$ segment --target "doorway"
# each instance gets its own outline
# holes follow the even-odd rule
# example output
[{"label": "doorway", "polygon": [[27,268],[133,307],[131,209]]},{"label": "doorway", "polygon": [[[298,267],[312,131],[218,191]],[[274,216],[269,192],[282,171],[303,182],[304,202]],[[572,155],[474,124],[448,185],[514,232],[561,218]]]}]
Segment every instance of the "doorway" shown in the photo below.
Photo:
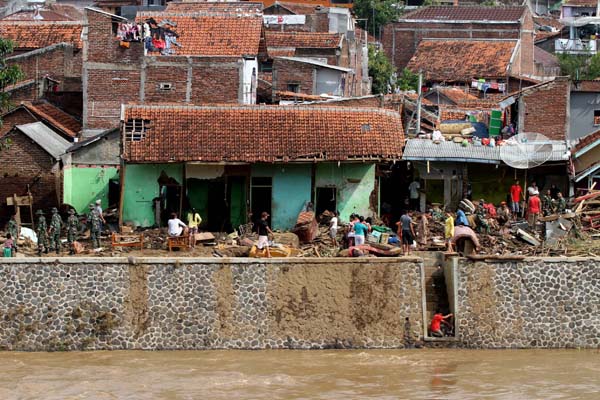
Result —
[{"label": "doorway", "polygon": [[316,214],[320,215],[327,210],[334,213],[337,209],[337,187],[316,187]]},{"label": "doorway", "polygon": [[257,221],[260,220],[262,212],[266,211],[267,213],[271,214],[272,200],[272,177],[253,177],[251,180],[251,196],[250,203],[251,201],[252,222],[256,224]]}]

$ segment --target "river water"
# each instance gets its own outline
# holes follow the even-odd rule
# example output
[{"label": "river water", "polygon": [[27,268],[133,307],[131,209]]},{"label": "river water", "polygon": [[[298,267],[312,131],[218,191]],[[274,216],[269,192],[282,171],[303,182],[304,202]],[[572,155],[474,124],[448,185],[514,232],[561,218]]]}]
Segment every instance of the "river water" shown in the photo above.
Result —
[{"label": "river water", "polygon": [[0,399],[284,399],[600,399],[600,352],[595,350],[492,350],[418,350],[320,351],[173,351],[152,352],[130,351],[96,352],[40,353],[0,352]]}]

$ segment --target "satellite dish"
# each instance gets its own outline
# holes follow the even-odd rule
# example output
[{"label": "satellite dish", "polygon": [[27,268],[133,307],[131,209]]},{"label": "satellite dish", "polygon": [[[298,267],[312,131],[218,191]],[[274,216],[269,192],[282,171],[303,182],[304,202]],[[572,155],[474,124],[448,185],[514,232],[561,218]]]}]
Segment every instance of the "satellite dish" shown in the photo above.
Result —
[{"label": "satellite dish", "polygon": [[500,158],[503,162],[512,167],[518,169],[529,169],[540,165],[549,160],[552,155],[553,147],[552,141],[542,134],[536,133],[522,133],[512,137],[504,142],[504,145],[500,147]]}]

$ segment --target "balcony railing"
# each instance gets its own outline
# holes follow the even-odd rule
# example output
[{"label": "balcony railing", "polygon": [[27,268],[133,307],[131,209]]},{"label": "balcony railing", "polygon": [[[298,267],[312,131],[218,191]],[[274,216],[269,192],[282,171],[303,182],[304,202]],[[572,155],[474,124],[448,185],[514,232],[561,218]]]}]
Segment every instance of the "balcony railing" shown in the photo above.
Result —
[{"label": "balcony railing", "polygon": [[555,52],[558,54],[596,54],[597,48],[596,40],[568,39],[555,39]]}]

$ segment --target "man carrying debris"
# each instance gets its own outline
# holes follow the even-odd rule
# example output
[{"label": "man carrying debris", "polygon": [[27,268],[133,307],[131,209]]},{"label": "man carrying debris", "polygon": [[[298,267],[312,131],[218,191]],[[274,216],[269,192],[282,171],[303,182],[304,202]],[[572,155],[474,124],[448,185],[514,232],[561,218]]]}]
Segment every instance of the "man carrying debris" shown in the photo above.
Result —
[{"label": "man carrying debris", "polygon": [[528,223],[531,228],[535,228],[537,221],[539,215],[541,210],[541,202],[538,194],[533,194],[535,195],[530,196],[528,202]]},{"label": "man carrying debris", "polygon": [[560,191],[557,193],[556,206],[556,212],[559,214],[561,214],[565,212],[567,203],[566,204],[566,199],[565,199]]},{"label": "man carrying debris", "polygon": [[7,231],[11,236],[13,239],[13,249],[16,254],[17,251],[17,242],[19,235],[19,228],[18,224],[16,220],[16,215],[12,214],[7,227]]},{"label": "man carrying debris", "polygon": [[257,227],[259,237],[258,238],[257,248],[261,250],[264,248],[266,249],[266,254],[267,258],[271,258],[268,241],[268,235],[273,233],[273,232],[268,225],[267,218],[268,220],[269,214],[266,212],[262,212],[260,221],[258,222]]},{"label": "man carrying debris", "polygon": [[93,204],[89,204],[89,211],[87,219],[87,223],[90,230],[90,238],[93,248],[100,248],[100,229],[101,223],[100,218],[96,209],[95,209]]},{"label": "man carrying debris", "polygon": [[38,219],[36,225],[36,232],[38,243],[38,256],[41,256],[43,250],[47,255],[49,248],[48,250],[47,230],[47,226],[45,217],[43,212],[40,208],[36,213]]},{"label": "man carrying debris", "polygon": [[79,220],[75,213],[75,209],[68,210],[69,216],[67,220],[67,238],[69,246],[69,254],[71,255],[75,254],[74,243],[77,239],[77,234],[79,230]]},{"label": "man carrying debris", "polygon": [[56,207],[51,208],[52,215],[50,225],[50,248],[54,249],[58,255],[60,253],[60,249],[61,245],[60,238],[60,234],[63,223],[62,219],[60,216]]}]

